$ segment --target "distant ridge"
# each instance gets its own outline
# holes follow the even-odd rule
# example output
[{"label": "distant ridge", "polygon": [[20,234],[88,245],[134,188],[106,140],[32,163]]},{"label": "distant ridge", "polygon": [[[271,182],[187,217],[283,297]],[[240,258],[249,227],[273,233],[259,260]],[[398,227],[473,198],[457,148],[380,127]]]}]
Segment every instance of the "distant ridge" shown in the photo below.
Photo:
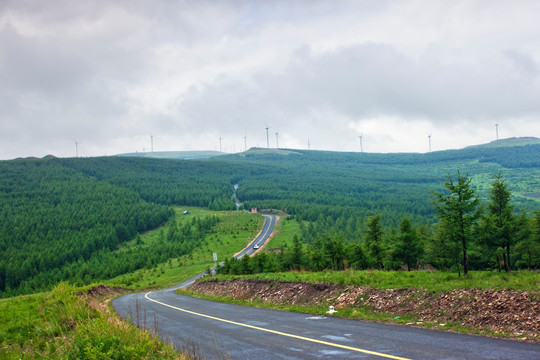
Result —
[{"label": "distant ridge", "polygon": [[302,153],[293,150],[287,149],[265,148],[261,148],[253,147],[248,150],[244,152],[239,154],[239,155],[243,156],[244,155],[253,155],[270,154],[285,155],[289,155],[293,154],[302,155]]},{"label": "distant ridge", "polygon": [[[235,155],[217,151],[204,150],[200,151],[169,151],[147,152],[126,153],[115,155],[123,157],[136,157],[160,159],[205,159],[227,155]],[[540,145],[540,138],[532,137],[511,137],[513,138],[500,139],[484,144],[468,146],[462,149],[494,148],[499,147],[511,147],[531,145]],[[304,154],[304,150],[267,148],[261,148],[253,147],[244,152],[237,153],[240,157],[262,155],[292,155],[290,154],[300,155]],[[400,154],[414,154],[412,153],[391,153],[385,155]],[[322,151],[325,152],[334,152],[332,151]],[[455,151],[460,149],[455,149]],[[443,152],[448,150],[443,150]]]},{"label": "distant ridge", "polygon": [[162,151],[158,152],[143,152],[129,153],[119,154],[115,156],[128,157],[138,157],[160,159],[204,159],[219,156],[225,155],[227,154],[217,151]]},{"label": "distant ridge", "polygon": [[464,149],[472,148],[487,147],[508,147],[519,146],[532,145],[536,145],[540,144],[540,138],[532,137],[513,137],[510,138],[495,140],[491,142],[484,144],[468,146]]}]

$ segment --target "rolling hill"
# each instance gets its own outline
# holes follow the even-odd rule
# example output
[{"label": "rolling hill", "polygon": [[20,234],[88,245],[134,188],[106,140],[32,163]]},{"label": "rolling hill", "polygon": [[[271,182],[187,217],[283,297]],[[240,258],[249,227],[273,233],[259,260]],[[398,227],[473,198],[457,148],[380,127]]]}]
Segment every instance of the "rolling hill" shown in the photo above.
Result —
[{"label": "rolling hill", "polygon": [[[309,243],[321,238],[340,236],[348,243],[362,242],[364,223],[368,217],[381,213],[383,225],[390,230],[396,227],[405,215],[415,224],[426,227],[426,236],[434,236],[432,226],[436,221],[432,191],[440,191],[447,176],[459,170],[470,175],[479,194],[485,201],[494,175],[500,172],[508,182],[516,209],[529,212],[540,209],[540,146],[537,139],[510,139],[501,141],[505,146],[489,145],[422,154],[384,154],[272,149],[252,149],[244,153],[201,159],[184,160],[126,156],[87,158],[67,158],[19,159],[0,162],[0,296],[31,292],[52,287],[55,282],[75,277],[83,284],[93,280],[84,269],[98,259],[114,259],[107,255],[142,232],[165,223],[171,215],[173,205],[188,205],[220,210],[234,210],[233,185],[238,184],[237,196],[246,208],[279,209],[289,214],[300,223],[303,241]],[[133,266],[120,259],[98,275],[107,278],[132,271]],[[171,246],[167,252],[147,255],[144,266],[183,253],[189,249]],[[172,154],[153,153],[157,157]]]}]

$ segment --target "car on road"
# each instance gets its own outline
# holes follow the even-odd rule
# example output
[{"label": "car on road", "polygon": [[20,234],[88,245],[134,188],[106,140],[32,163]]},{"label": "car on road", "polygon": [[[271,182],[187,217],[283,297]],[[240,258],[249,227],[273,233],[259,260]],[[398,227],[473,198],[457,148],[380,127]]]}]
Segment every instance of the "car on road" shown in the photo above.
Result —
[{"label": "car on road", "polygon": [[256,244],[253,246],[253,249],[259,249],[260,247],[260,245]]}]

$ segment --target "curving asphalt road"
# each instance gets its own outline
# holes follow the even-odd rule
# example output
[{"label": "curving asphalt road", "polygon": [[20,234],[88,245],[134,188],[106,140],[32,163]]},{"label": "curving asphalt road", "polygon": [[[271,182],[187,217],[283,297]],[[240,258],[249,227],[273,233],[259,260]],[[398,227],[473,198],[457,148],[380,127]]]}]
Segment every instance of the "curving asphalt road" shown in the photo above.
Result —
[{"label": "curving asphalt road", "polygon": [[251,244],[235,256],[236,258],[240,258],[247,254],[247,255],[251,255],[257,250],[253,247],[257,245],[262,246],[266,242],[273,231],[274,225],[275,227],[276,217],[272,215],[263,215],[266,219],[265,223],[261,232]]},{"label": "curving asphalt road", "polygon": [[[175,294],[173,290],[190,285],[195,280],[191,279],[168,289],[154,292],[127,295],[113,300],[113,306],[122,317],[137,318],[135,322],[149,329],[156,329],[161,339],[172,344],[180,350],[195,351],[203,358],[211,359],[396,359],[540,359],[540,345],[521,342],[442,332],[406,327],[335,318],[330,316],[317,316],[246,307],[222,303],[218,303]],[[253,245],[265,242],[272,231],[275,218],[267,217],[265,229],[250,247],[236,256],[241,257],[247,252],[253,252]]]}]

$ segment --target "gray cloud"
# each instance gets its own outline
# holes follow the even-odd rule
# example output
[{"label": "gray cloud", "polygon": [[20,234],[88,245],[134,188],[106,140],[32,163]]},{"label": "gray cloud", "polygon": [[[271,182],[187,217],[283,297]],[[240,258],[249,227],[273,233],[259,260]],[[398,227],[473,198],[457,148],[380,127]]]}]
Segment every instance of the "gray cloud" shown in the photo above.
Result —
[{"label": "gray cloud", "polygon": [[[408,118],[425,118],[435,123],[458,121],[464,119],[484,119],[490,123],[495,119],[534,115],[540,113],[540,83],[530,77],[524,82],[506,73],[503,55],[492,63],[474,64],[441,64],[431,59],[414,60],[396,51],[391,45],[368,43],[344,47],[319,55],[312,55],[305,46],[297,50],[289,66],[279,72],[259,72],[246,82],[228,78],[221,78],[211,84],[204,84],[188,93],[178,110],[182,117],[213,126],[220,122],[249,122],[257,118],[262,122],[275,122],[283,126],[314,111],[329,111],[358,120],[383,114]],[[527,71],[531,71],[531,64],[527,62]]]},{"label": "gray cloud", "polygon": [[[535,15],[540,9],[538,2],[524,1],[518,8],[511,2],[460,1],[449,7],[446,2],[386,1],[302,1],[298,2],[206,1],[169,2],[123,1],[108,3],[97,1],[4,1],[0,7],[0,159],[51,153],[61,156],[74,155],[73,140],[78,139],[82,155],[98,155],[148,149],[150,133],[156,136],[156,147],[165,150],[217,148],[217,137],[222,136],[229,151],[243,149],[243,135],[247,134],[249,145],[266,145],[265,124],[280,132],[280,146],[307,147],[307,137],[315,147],[338,150],[357,150],[358,135],[362,132],[374,151],[424,151],[417,144],[429,133],[434,133],[433,140],[459,137],[460,142],[438,141],[439,148],[462,146],[492,140],[493,124],[500,121],[501,136],[540,136],[540,101],[538,26]],[[408,131],[409,143],[401,140]]]},{"label": "gray cloud", "polygon": [[536,60],[531,56],[527,54],[524,54],[518,51],[512,50],[506,50],[502,52],[513,62],[514,68],[519,75],[529,78],[530,77],[534,79],[538,74],[538,64]]}]

